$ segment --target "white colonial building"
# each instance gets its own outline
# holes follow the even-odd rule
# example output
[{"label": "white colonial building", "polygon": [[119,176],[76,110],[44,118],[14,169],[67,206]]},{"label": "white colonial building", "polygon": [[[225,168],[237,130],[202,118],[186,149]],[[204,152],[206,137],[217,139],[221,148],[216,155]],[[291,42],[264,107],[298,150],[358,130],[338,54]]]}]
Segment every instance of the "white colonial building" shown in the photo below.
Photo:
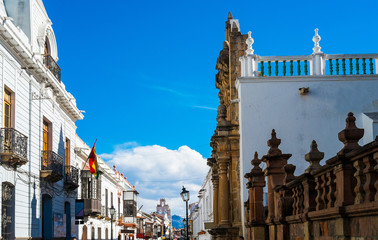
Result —
[{"label": "white colonial building", "polygon": [[[58,59],[57,45],[52,25],[41,0],[0,0],[0,90],[1,94],[0,143],[0,158],[1,224],[0,233],[2,239],[69,239],[73,236],[86,239],[92,236],[110,239],[111,233],[110,220],[104,221],[110,217],[109,207],[115,206],[114,239],[122,231],[132,236],[135,231],[136,213],[136,190],[118,171],[109,167],[99,158],[99,165],[102,173],[98,179],[94,179],[83,165],[91,149],[77,136],[75,122],[84,118],[81,112],[77,107],[75,99],[66,89],[61,79],[61,71],[57,63]],[[78,213],[74,209],[81,201],[83,205],[83,219],[76,220]]]},{"label": "white colonial building", "polygon": [[193,224],[192,229],[193,227],[192,236],[194,240],[210,240],[211,236],[208,232],[205,227],[205,223],[212,222],[213,220],[213,185],[211,179],[211,168],[208,172],[200,190],[198,194],[198,198],[199,200],[196,208],[191,214],[191,219]]},{"label": "white colonial building", "polygon": [[[319,43],[320,39],[317,28],[313,37],[314,45],[312,55],[294,56],[260,56],[255,54],[252,46],[253,40],[250,33],[247,42],[248,48],[244,56],[240,57],[241,65],[241,76],[236,81],[236,88],[238,92],[238,99],[230,100],[239,106],[240,159],[241,207],[247,198],[246,180],[243,175],[252,169],[251,162],[256,151],[260,157],[267,154],[269,148],[266,143],[270,138],[272,129],[276,130],[277,138],[283,139],[280,148],[282,152],[293,154],[288,162],[297,166],[296,172],[303,173],[308,164],[303,157],[309,152],[312,139],[317,141],[319,150],[325,153],[324,159],[329,159],[344,146],[338,139],[338,132],[343,129],[348,112],[353,112],[356,119],[357,127],[366,129],[364,135],[359,144],[366,144],[374,140],[378,133],[378,86],[377,63],[378,54],[327,54],[322,52]],[[244,212],[242,207],[242,225],[244,228]]]}]

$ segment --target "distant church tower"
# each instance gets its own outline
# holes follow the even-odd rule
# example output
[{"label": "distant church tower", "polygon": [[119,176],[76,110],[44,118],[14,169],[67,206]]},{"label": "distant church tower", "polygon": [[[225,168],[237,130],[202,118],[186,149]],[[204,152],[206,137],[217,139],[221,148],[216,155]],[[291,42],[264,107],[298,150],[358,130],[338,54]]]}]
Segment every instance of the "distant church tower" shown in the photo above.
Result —
[{"label": "distant church tower", "polygon": [[161,198],[163,199],[160,199],[160,204],[157,205],[156,211],[159,216],[164,217],[165,215],[166,214],[169,220],[172,221],[171,211],[169,206],[166,202],[165,198]]}]

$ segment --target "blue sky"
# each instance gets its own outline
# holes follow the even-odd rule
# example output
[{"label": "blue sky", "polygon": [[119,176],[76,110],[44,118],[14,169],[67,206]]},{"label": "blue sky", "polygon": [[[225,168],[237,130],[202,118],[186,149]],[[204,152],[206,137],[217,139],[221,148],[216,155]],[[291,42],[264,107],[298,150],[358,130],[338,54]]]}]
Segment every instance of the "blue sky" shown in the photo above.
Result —
[{"label": "blue sky", "polygon": [[[156,150],[179,156],[184,155],[183,160],[198,151],[204,159],[210,156],[209,140],[216,126],[217,91],[215,87],[215,63],[225,37],[224,26],[229,10],[240,23],[242,33],[252,32],[254,53],[262,56],[275,55],[303,55],[312,54],[314,29],[319,28],[321,50],[325,53],[378,53],[377,13],[378,1],[323,0],[319,1],[232,1],[217,0],[199,1],[133,1],[115,0],[106,2],[97,0],[66,1],[44,0],[45,7],[53,24],[58,46],[59,64],[62,69],[62,80],[67,88],[76,98],[79,109],[86,111],[84,120],[77,122],[79,136],[90,145],[97,139],[97,151],[110,161],[118,161],[131,182],[138,182],[143,189],[143,178],[137,173],[145,170],[124,164],[119,156],[134,156],[138,150],[152,150],[149,154],[142,154],[147,162],[152,159],[158,160],[163,158],[154,158]],[[146,193],[141,192],[141,198],[152,202],[163,196],[173,200],[180,191],[180,184],[194,184],[192,190],[196,191],[207,171],[206,164],[200,164],[203,170],[194,178],[182,177],[176,174],[167,180],[180,183],[171,187],[173,191],[162,193],[162,189]],[[193,152],[179,150],[183,146],[188,146]],[[162,174],[164,167],[156,172]],[[181,163],[180,156],[176,164]]]}]

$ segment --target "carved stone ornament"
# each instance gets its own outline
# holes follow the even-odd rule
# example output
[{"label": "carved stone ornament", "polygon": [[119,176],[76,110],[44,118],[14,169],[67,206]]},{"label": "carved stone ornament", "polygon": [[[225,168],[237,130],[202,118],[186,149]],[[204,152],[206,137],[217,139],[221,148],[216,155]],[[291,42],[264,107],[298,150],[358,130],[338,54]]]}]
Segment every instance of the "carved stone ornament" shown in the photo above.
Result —
[{"label": "carved stone ornament", "polygon": [[305,155],[305,160],[310,163],[310,165],[305,171],[306,173],[310,173],[313,170],[320,168],[321,166],[319,162],[324,158],[324,152],[320,152],[318,149],[318,146],[315,140],[313,140],[311,145],[310,148],[310,152]]},{"label": "carved stone ornament", "polygon": [[359,140],[363,137],[364,133],[364,129],[361,129],[357,128],[355,123],[356,119],[353,114],[351,111],[346,119],[346,125],[345,129],[340,132],[339,131],[338,137],[340,141],[344,143],[344,147],[340,150],[338,154],[344,154],[353,150],[360,147],[358,143]]},{"label": "carved stone ornament", "polygon": [[272,156],[281,155],[282,153],[282,152],[278,147],[281,143],[281,139],[278,139],[276,136],[275,128],[274,130],[273,128],[271,135],[271,139],[267,141],[267,144],[270,148],[268,152],[268,156]]},{"label": "carved stone ornament", "polygon": [[251,162],[254,167],[253,166],[253,170],[258,170],[258,171],[262,170],[259,165],[261,163],[261,159],[258,158],[258,154],[259,153],[255,152],[254,157],[253,161],[252,159]]}]

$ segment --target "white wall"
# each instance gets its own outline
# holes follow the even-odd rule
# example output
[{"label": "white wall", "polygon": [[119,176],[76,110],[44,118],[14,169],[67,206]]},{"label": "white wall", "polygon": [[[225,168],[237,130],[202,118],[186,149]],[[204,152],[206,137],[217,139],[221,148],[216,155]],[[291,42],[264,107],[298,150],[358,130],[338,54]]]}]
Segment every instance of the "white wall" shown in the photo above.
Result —
[{"label": "white wall", "polygon": [[[338,139],[338,132],[345,128],[345,122],[348,112],[353,112],[356,118],[357,127],[365,129],[365,137],[360,141],[361,145],[373,141],[373,134],[368,132],[371,126],[366,126],[369,121],[363,121],[363,113],[370,112],[378,112],[378,75],[369,75],[359,76],[354,75],[350,76],[343,76],[277,77],[241,78],[237,80],[237,84],[240,101],[239,105],[240,137],[240,152],[241,156],[240,173],[242,203],[247,200],[247,192],[245,188],[246,179],[244,179],[244,174],[250,171],[252,167],[250,162],[256,150],[260,158],[268,152],[267,142],[270,138],[272,129],[276,129],[277,135],[282,141],[279,147],[283,153],[293,154],[288,163],[296,165],[295,175],[301,175],[309,165],[304,159],[304,155],[309,152],[311,141],[316,140],[320,151],[325,152],[325,158],[321,162],[322,166],[325,160],[335,155],[344,146]],[[310,87],[310,92],[306,95],[300,95],[298,89],[302,87]]]}]

